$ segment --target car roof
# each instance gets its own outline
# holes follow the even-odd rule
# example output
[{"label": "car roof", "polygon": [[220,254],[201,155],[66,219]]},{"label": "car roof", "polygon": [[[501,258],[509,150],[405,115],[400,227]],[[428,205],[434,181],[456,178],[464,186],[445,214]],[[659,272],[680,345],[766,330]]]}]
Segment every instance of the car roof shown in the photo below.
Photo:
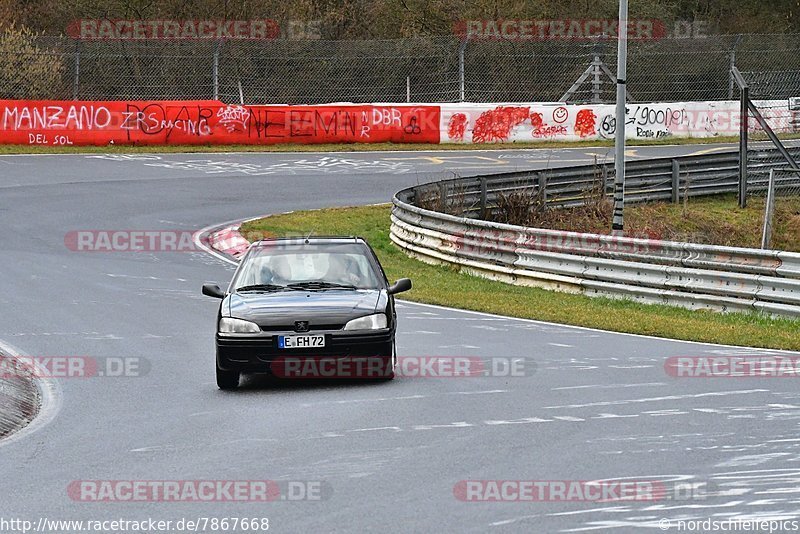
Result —
[{"label": "car roof", "polygon": [[313,236],[298,236],[271,238],[262,239],[253,243],[252,247],[273,246],[277,244],[291,245],[298,244],[346,244],[365,243],[362,238],[354,236],[322,236],[317,235]]}]

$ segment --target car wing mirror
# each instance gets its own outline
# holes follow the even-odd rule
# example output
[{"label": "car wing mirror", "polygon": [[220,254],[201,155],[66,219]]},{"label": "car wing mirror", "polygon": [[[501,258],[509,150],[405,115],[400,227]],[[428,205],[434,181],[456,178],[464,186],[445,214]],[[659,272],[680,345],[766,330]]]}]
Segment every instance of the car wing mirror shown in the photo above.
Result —
[{"label": "car wing mirror", "polygon": [[202,294],[208,296],[218,298],[224,298],[225,294],[222,290],[217,284],[213,283],[205,283],[202,287]]},{"label": "car wing mirror", "polygon": [[392,295],[410,290],[412,287],[412,281],[408,278],[403,278],[396,281],[393,285],[388,288],[388,294]]}]

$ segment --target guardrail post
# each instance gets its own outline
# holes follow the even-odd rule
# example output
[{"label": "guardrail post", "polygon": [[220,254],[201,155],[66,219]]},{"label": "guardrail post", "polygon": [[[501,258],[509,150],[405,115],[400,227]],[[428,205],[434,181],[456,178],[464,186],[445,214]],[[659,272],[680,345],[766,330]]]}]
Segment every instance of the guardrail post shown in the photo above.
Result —
[{"label": "guardrail post", "polygon": [[488,177],[481,177],[480,182],[480,217],[483,221],[487,219],[487,187]]},{"label": "guardrail post", "polygon": [[680,162],[676,159],[672,159],[672,203],[678,204],[680,200]]},{"label": "guardrail post", "polygon": [[547,178],[546,173],[542,172],[538,174],[538,193],[540,197],[542,206],[546,205],[547,199]]}]

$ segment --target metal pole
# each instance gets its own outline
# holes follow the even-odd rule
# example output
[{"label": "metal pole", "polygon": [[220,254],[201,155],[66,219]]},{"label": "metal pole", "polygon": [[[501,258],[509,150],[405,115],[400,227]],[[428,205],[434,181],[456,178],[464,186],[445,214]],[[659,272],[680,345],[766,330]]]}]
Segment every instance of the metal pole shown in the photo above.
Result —
[{"label": "metal pole", "polygon": [[625,135],[626,101],[627,55],[627,40],[628,6],[627,0],[620,0],[619,9],[618,34],[618,54],[617,77],[616,116],[615,145],[615,180],[614,207],[612,227],[612,234],[620,236],[624,234],[624,221],[623,217],[624,207],[625,161]]},{"label": "metal pole", "polygon": [[406,95],[407,103],[410,103],[411,99],[411,91],[410,76],[407,76],[406,83]]},{"label": "metal pole", "polygon": [[465,102],[465,50],[467,45],[468,39],[465,37],[462,41],[459,47],[459,98],[461,102]]},{"label": "metal pole", "polygon": [[772,227],[774,214],[775,198],[775,169],[770,170],[768,189],[763,228],[761,248],[764,249],[769,249],[771,245]]},{"label": "metal pole", "polygon": [[219,100],[219,75],[218,77],[219,69],[219,41],[216,41],[214,49],[213,58],[212,68],[213,100]]},{"label": "metal pole", "polygon": [[238,79],[238,89],[239,95],[240,105],[244,106],[243,89],[241,79]]},{"label": "metal pole", "polygon": [[732,66],[731,73],[740,90],[740,135],[739,158],[739,180],[738,199],[740,208],[745,208],[747,200],[748,158],[749,115],[749,85],[736,67]]},{"label": "metal pole", "polygon": [[748,107],[749,93],[749,89],[746,85],[740,88],[741,94],[740,117],[740,136],[739,159],[739,208],[745,208],[747,201],[748,160],[749,111]]}]

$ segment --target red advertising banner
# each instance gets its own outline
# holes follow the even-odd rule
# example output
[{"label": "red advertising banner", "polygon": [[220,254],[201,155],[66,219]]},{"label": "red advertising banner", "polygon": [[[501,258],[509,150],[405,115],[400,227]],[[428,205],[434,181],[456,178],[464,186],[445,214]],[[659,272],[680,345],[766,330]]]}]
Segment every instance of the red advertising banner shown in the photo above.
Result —
[{"label": "red advertising banner", "polygon": [[252,106],[230,105],[215,101],[47,101],[0,100],[0,144],[65,145],[150,144],[259,144],[296,143],[373,143],[382,142],[405,143],[438,143],[440,139],[440,107],[427,105],[349,104],[303,106]]}]

